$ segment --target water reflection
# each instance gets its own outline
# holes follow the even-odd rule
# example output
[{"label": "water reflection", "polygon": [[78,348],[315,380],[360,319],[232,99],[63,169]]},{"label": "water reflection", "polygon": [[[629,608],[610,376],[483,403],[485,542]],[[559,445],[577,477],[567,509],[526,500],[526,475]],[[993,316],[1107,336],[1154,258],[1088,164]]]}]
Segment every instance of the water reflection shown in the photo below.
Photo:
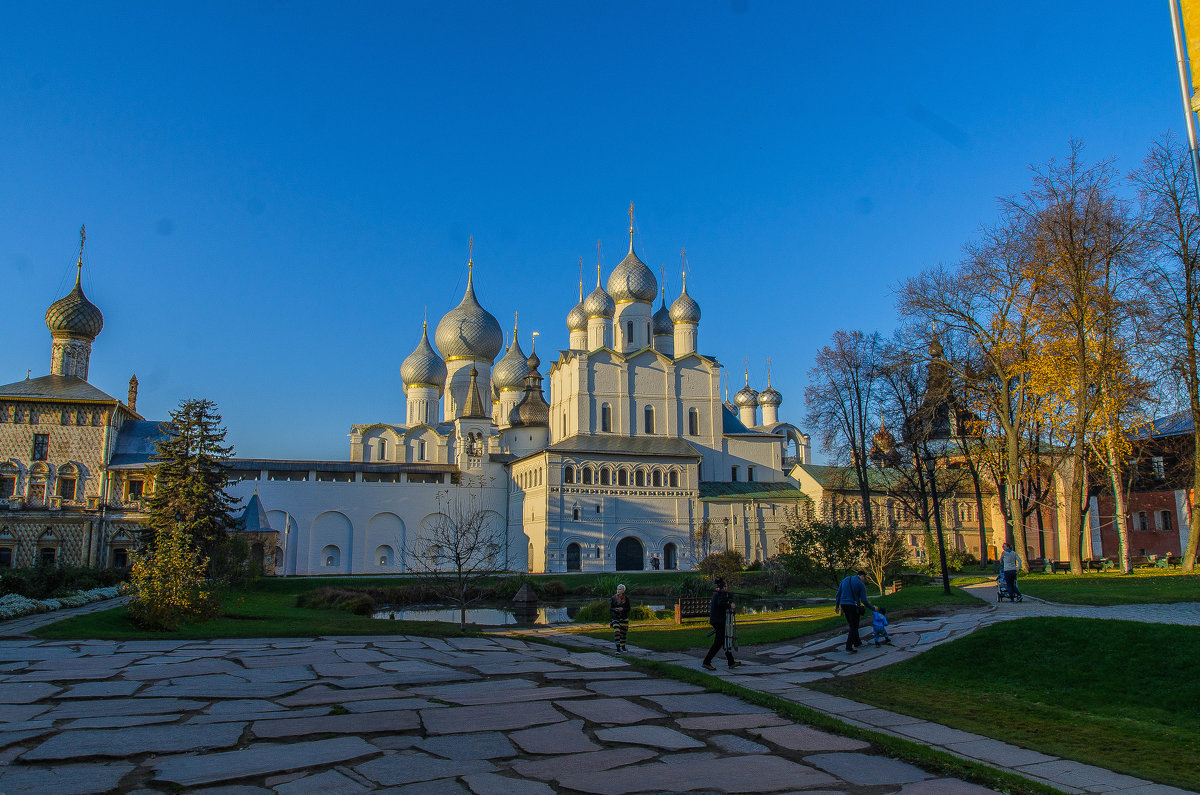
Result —
[{"label": "water reflection", "polygon": [[[466,611],[466,622],[481,625],[495,626],[508,625],[544,625],[572,623],[574,617],[583,604],[566,605],[562,604],[540,603],[537,607],[527,610],[511,604],[469,606]],[[443,605],[409,605],[382,608],[374,613],[373,617],[378,619],[458,623],[460,619],[460,608]]]}]

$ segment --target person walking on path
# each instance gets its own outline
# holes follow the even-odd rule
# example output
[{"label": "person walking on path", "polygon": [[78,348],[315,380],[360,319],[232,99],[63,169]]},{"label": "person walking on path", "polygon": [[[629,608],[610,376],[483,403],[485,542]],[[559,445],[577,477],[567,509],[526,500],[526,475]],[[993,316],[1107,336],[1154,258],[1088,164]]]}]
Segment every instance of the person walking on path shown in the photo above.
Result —
[{"label": "person walking on path", "polygon": [[1007,592],[1019,602],[1024,600],[1017,586],[1017,574],[1022,564],[1020,557],[1013,548],[1011,543],[1005,542],[1000,560],[1001,567]]},{"label": "person walking on path", "polygon": [[628,633],[631,605],[626,594],[626,588],[625,584],[618,584],[615,595],[610,599],[611,625],[614,630],[614,638],[616,645],[616,649],[618,653],[626,651],[625,641]]},{"label": "person walking on path", "polygon": [[855,653],[862,644],[859,634],[859,621],[864,612],[862,606],[875,610],[867,598],[865,586],[862,579],[865,575],[865,570],[860,570],[844,578],[839,585],[835,599],[835,613],[842,612],[848,624],[848,633],[846,643],[846,652]]},{"label": "person walking on path", "polygon": [[873,608],[873,619],[872,624],[874,635],[874,642],[877,647],[883,644],[892,644],[887,628],[889,622],[886,616],[886,609],[880,605]]},{"label": "person walking on path", "polygon": [[731,644],[727,642],[727,633],[734,609],[732,597],[725,588],[725,580],[718,577],[715,581],[716,588],[710,603],[710,624],[713,628],[714,640],[703,661],[702,666],[708,670],[716,670],[712,662],[719,650],[724,649],[728,664],[731,669],[740,665],[733,657]]}]

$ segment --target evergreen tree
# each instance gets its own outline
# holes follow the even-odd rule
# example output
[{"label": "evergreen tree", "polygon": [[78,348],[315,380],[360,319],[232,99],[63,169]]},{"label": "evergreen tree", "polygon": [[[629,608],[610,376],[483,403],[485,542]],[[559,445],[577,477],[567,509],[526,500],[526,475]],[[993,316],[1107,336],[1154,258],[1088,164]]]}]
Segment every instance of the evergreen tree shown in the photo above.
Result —
[{"label": "evergreen tree", "polygon": [[237,520],[232,514],[235,501],[225,490],[229,480],[224,460],[233,454],[233,446],[224,444],[226,430],[214,403],[206,399],[186,399],[170,415],[170,421],[160,426],[165,436],[158,444],[151,473],[154,479],[154,491],[147,499],[149,520],[143,541],[154,548],[158,535],[170,530],[182,529],[190,543],[211,558]]}]

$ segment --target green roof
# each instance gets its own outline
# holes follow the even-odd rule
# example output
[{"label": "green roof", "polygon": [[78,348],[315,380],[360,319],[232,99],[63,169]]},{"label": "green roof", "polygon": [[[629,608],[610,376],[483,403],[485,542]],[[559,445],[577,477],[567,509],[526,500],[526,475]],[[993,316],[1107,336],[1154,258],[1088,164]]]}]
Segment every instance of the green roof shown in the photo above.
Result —
[{"label": "green roof", "polygon": [[[799,464],[798,467],[815,480],[823,488],[831,490],[858,490],[858,482],[853,468],[841,466],[828,466],[809,464]],[[871,491],[881,492],[910,490],[912,486],[911,476],[907,474],[912,469],[871,467],[867,469],[868,483]],[[946,478],[960,477],[959,483],[953,484],[961,490],[973,490],[966,468],[948,470],[938,467],[937,472],[939,492],[952,484]],[[984,479],[982,486],[984,492],[989,494],[995,492]]]},{"label": "green roof", "polygon": [[788,482],[720,482],[708,481],[699,483],[700,499],[731,499],[740,500],[761,499],[766,500],[809,499],[805,493]]}]

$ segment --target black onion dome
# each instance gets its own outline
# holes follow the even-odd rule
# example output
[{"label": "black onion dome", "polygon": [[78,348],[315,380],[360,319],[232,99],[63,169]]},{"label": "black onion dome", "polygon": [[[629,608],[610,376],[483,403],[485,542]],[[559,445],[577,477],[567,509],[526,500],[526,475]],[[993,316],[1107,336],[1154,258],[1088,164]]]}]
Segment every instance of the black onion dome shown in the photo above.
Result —
[{"label": "black onion dome", "polygon": [[51,332],[69,333],[94,339],[103,330],[103,316],[99,308],[89,301],[82,290],[79,273],[73,289],[68,295],[52,303],[45,313],[45,322]]}]

